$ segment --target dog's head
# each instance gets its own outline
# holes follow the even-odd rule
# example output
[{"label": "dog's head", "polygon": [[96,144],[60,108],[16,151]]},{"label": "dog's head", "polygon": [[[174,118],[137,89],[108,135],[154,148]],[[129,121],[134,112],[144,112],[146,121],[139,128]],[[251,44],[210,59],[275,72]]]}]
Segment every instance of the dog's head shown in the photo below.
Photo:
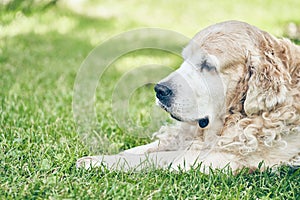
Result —
[{"label": "dog's head", "polygon": [[157,100],[157,104],[167,111],[176,120],[187,122],[198,122],[200,127],[203,128],[207,127],[212,120],[216,117],[215,114],[218,109],[221,112],[224,106],[226,89],[220,76],[220,63],[217,57],[208,53],[201,49],[198,45],[191,42],[184,50],[183,53],[184,62],[182,63],[180,68],[159,82],[154,88],[156,93]]},{"label": "dog's head", "polygon": [[[271,109],[278,103],[283,102],[284,90],[280,84],[283,79],[280,76],[283,72],[281,61],[275,58],[276,54],[282,52],[277,46],[278,52],[274,51],[274,45],[276,45],[276,41],[273,37],[257,28],[245,23],[234,21],[230,21],[211,26],[199,32],[190,42],[182,53],[184,60],[180,68],[162,80],[155,86],[155,90],[157,99],[157,104],[167,111],[174,118],[180,121],[194,123],[198,123],[201,128],[206,128],[218,118],[222,118],[225,114],[235,109],[239,112],[250,115],[260,112],[260,110],[266,110]],[[279,81],[277,85],[271,87],[272,81],[269,80]],[[266,74],[266,69],[271,70]]]}]

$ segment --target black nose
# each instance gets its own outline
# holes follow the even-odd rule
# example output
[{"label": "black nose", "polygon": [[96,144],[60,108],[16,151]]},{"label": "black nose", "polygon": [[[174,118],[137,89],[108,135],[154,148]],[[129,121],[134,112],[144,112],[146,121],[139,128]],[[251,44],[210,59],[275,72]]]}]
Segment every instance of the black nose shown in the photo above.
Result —
[{"label": "black nose", "polygon": [[166,100],[168,98],[172,95],[172,90],[167,87],[167,86],[160,84],[156,84],[156,87],[155,85],[154,89],[156,93],[156,96],[159,100],[163,101],[161,100]]}]

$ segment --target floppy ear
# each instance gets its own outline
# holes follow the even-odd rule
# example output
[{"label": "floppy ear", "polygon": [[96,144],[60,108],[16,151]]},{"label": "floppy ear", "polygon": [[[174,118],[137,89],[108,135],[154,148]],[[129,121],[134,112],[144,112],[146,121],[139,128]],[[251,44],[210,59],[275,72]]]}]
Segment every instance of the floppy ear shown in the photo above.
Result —
[{"label": "floppy ear", "polygon": [[[260,51],[258,55],[254,55],[249,52],[247,60],[248,74],[249,77],[248,82],[248,89],[246,93],[246,98],[244,102],[244,110],[247,115],[259,114],[259,112],[272,110],[275,106],[282,103],[286,100],[286,96],[288,91],[287,86],[291,79],[288,71],[288,67],[285,61],[284,56],[279,55],[285,52],[277,49],[276,53],[272,47],[267,50]],[[284,47],[279,47],[280,50]]]}]

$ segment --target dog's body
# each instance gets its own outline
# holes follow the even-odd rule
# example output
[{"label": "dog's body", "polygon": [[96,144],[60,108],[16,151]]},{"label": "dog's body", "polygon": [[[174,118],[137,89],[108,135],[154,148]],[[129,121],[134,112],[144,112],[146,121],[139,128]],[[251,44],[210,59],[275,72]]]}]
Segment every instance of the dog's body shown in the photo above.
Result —
[{"label": "dog's body", "polygon": [[77,161],[77,166],[97,166],[103,163],[113,168],[126,167],[139,167],[142,161],[148,161],[156,166],[188,169],[195,164],[202,163],[204,171],[207,167],[220,168],[228,165],[234,170],[244,167],[255,168],[263,161],[266,167],[281,164],[300,165],[300,48],[286,39],[278,39],[263,31],[246,23],[235,21],[228,21],[211,26],[198,33],[191,41],[183,51],[184,61],[179,69],[158,83],[155,87],[157,103],[178,121],[176,125],[163,127],[156,134],[158,140],[150,144],[134,148],[117,155],[84,157]]}]

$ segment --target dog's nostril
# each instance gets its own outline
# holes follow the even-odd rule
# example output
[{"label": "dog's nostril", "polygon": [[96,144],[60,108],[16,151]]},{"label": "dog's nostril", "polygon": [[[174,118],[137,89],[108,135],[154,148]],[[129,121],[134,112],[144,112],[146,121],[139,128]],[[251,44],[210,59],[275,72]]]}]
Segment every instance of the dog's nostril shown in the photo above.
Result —
[{"label": "dog's nostril", "polygon": [[156,84],[155,88],[154,89],[156,93],[156,95],[158,99],[162,99],[172,95],[172,90],[167,87],[167,86],[160,84]]}]

